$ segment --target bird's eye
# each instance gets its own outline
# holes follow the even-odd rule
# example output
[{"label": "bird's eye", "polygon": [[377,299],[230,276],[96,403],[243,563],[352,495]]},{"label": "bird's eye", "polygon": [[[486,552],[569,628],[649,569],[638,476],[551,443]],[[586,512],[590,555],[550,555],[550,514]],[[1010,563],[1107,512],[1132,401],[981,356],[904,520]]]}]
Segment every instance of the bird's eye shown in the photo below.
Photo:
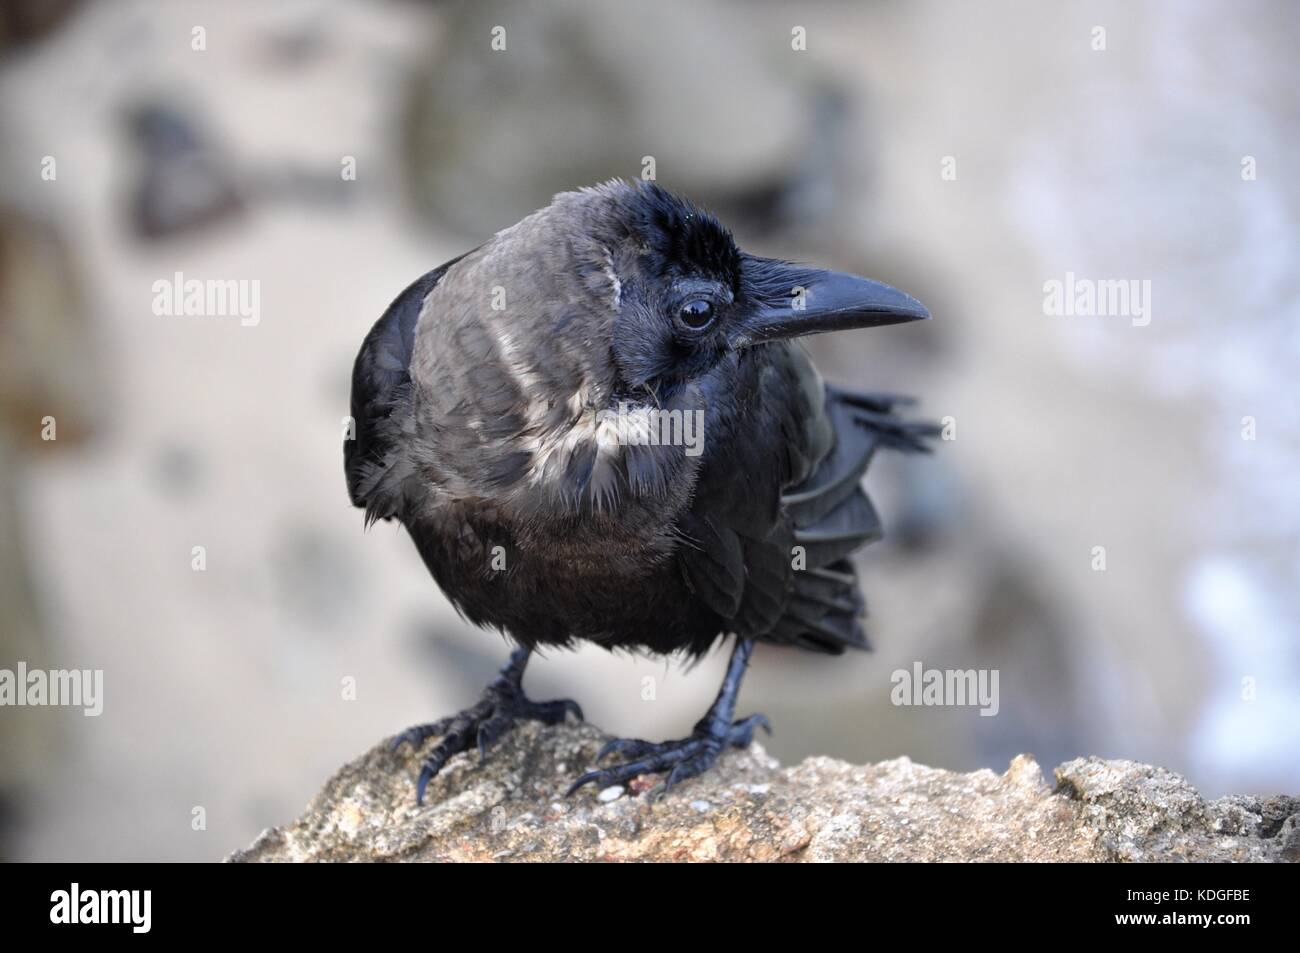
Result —
[{"label": "bird's eye", "polygon": [[714,319],[714,306],[709,300],[698,299],[689,302],[682,307],[679,313],[680,319],[685,326],[693,330],[701,330],[709,326]]}]

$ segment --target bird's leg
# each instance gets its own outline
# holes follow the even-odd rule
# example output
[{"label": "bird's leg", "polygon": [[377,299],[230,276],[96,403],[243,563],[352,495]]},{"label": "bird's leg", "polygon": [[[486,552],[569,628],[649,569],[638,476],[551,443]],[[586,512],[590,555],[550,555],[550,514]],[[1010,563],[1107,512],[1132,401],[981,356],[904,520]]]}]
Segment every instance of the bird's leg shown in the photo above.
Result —
[{"label": "bird's leg", "polygon": [[597,783],[602,787],[623,783],[639,775],[668,772],[663,785],[665,791],[678,781],[695,776],[708,769],[728,745],[740,748],[748,747],[752,740],[754,729],[760,726],[770,734],[770,726],[765,716],[758,714],[733,722],[739,688],[753,649],[754,641],[738,639],[716,700],[686,739],[657,743],[634,739],[616,739],[606,744],[597,755],[597,762],[615,752],[629,759],[624,764],[588,772],[576,780],[566,793],[571,794],[588,783]]},{"label": "bird's leg", "polygon": [[485,758],[488,748],[519,720],[530,719],[552,724],[562,723],[570,712],[581,722],[583,714],[577,703],[569,699],[541,702],[532,701],[523,693],[522,678],[532,650],[520,647],[511,653],[509,661],[496,679],[487,686],[478,702],[460,713],[431,724],[415,726],[398,735],[393,744],[394,750],[406,742],[417,748],[431,736],[442,736],[440,740],[428,754],[423,762],[417,785],[417,803],[422,805],[426,787],[452,756],[476,744],[481,758]]}]

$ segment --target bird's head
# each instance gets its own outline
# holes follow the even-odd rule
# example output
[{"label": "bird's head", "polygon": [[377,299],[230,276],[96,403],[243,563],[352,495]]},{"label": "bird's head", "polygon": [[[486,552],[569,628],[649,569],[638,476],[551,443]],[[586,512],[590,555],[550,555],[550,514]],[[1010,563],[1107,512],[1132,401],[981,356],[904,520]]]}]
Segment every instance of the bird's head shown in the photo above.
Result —
[{"label": "bird's head", "polygon": [[634,390],[644,388],[660,394],[697,379],[730,355],[767,342],[832,331],[880,326],[928,318],[929,314],[919,301],[883,283],[849,274],[812,268],[748,254],[738,248],[728,230],[708,212],[652,183],[616,182],[574,194],[575,200],[604,211],[604,245],[618,289],[610,346],[622,384]]},{"label": "bird's head", "polygon": [[899,323],[930,317],[922,304],[904,293],[872,280],[750,255],[738,249],[729,231],[708,213],[654,184],[617,181],[556,196],[552,204],[501,233],[451,267],[427,300],[412,370],[423,391],[430,433],[449,444],[472,445],[475,477],[465,476],[460,492],[516,493],[531,509],[608,507],[629,498],[689,494],[699,462],[671,447],[626,445],[610,422],[613,414],[671,410],[714,414],[728,382],[764,344],[816,333]]}]

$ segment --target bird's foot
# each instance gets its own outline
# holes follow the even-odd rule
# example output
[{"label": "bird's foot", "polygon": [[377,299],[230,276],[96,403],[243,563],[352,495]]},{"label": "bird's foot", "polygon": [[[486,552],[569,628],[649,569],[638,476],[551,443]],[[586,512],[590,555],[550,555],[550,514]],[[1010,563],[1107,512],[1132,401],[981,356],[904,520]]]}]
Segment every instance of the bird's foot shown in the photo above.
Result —
[{"label": "bird's foot", "polygon": [[570,712],[581,722],[584,714],[576,701],[568,699],[540,702],[533,701],[524,694],[521,685],[507,673],[488,686],[477,703],[457,714],[433,723],[415,726],[398,735],[392,745],[393,750],[408,742],[417,750],[429,737],[440,736],[440,740],[424,758],[417,784],[417,804],[422,805],[426,788],[451,757],[476,745],[481,759],[486,757],[488,748],[519,720],[536,720],[548,724],[562,723]]},{"label": "bird's foot", "polygon": [[755,728],[760,726],[770,735],[771,729],[767,718],[759,713],[728,724],[707,717],[696,725],[691,735],[687,738],[658,743],[635,739],[614,739],[604,745],[595,758],[598,762],[615,753],[628,759],[625,763],[588,772],[577,779],[565,794],[571,795],[585,784],[596,783],[602,788],[626,782],[640,775],[666,773],[660,793],[665,792],[679,781],[699,775],[708,769],[727,746],[746,749],[752,741]]}]

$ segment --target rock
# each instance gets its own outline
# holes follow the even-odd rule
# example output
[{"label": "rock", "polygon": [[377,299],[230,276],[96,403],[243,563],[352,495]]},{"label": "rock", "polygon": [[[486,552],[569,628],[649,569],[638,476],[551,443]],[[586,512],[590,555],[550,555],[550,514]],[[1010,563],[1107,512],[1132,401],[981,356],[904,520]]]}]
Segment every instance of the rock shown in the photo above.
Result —
[{"label": "rock", "polygon": [[636,795],[636,784],[616,798],[589,789],[565,799],[566,785],[589,764],[606,737],[588,723],[548,727],[528,722],[503,738],[485,764],[474,755],[458,755],[429,787],[425,808],[415,806],[414,783],[421,757],[405,747],[393,753],[386,741],[337,772],[294,823],[267,831],[228,859],[235,862],[318,861],[652,860],[785,861],[1293,861],[1300,857],[1300,798],[1232,796],[1206,802],[1183,778],[1163,769],[1126,761],[1079,759],[1058,767],[1053,790],[1032,757],[1018,756],[1002,776],[986,769],[964,774],[918,765],[904,758],[859,767],[823,756],[783,769],[759,747],[726,753],[708,775],[681,783],[664,796]]},{"label": "rock", "polygon": [[1300,861],[1300,798],[1281,796],[1263,798],[1233,795],[1206,802],[1184,778],[1170,771],[1131,761],[1089,758],[1073,760],[1056,768],[1057,790],[1054,795],[1070,798],[1077,807],[1082,824],[1096,835],[1097,843],[1107,859],[1126,861]]}]

